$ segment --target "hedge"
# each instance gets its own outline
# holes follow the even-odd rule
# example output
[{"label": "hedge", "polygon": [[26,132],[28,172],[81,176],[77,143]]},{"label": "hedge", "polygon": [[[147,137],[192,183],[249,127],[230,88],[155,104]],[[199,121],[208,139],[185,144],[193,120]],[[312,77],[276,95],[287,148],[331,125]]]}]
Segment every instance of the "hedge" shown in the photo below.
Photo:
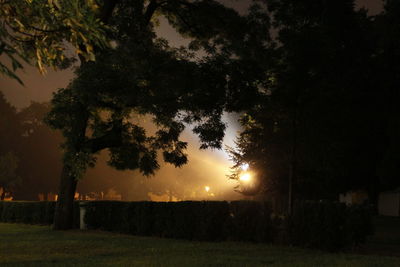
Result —
[{"label": "hedge", "polygon": [[276,243],[323,249],[333,251],[356,245],[365,241],[366,237],[372,233],[372,216],[368,208],[360,206],[347,207],[343,204],[329,201],[317,202],[296,202],[292,216],[288,217],[273,215],[270,206],[266,203],[250,201],[193,201],[171,202],[129,202],[107,201],[87,202],[85,221],[89,229],[95,229],[146,236],[153,236],[193,240],[214,241],[221,241],[226,240]]},{"label": "hedge", "polygon": [[193,201],[171,202],[129,202],[107,201],[87,202],[85,221],[89,229],[98,229],[136,235],[165,237],[191,240],[214,241],[230,240],[245,241],[272,242],[271,213],[270,207],[262,203],[246,201],[235,201],[229,203],[225,201]]},{"label": "hedge", "polygon": [[[28,201],[0,201],[0,222],[19,223],[32,224],[51,225],[53,222],[55,207],[56,202],[52,201]],[[79,228],[79,209],[78,202],[74,202],[74,228]]]},{"label": "hedge", "polygon": [[[365,242],[367,236],[372,234],[372,214],[366,206],[347,206],[340,203],[329,201],[310,202],[310,201],[296,202],[292,216],[278,216],[272,213],[270,206],[266,203],[251,201],[193,201],[171,202],[147,202],[94,201],[85,203],[86,207],[85,222],[88,228],[136,235],[207,241],[242,241],[261,242],[285,244],[329,250],[338,250]],[[0,202],[0,222],[10,222],[48,225],[52,224],[56,202]],[[79,229],[79,209],[78,202],[74,203],[74,227]]]},{"label": "hedge", "polygon": [[372,210],[366,206],[346,206],[345,204],[331,201],[304,201],[302,202],[297,202],[294,207],[292,216],[289,218],[287,227],[291,243],[299,246],[323,249],[332,251],[347,247],[352,247],[364,242],[367,236],[373,234],[372,219]]}]

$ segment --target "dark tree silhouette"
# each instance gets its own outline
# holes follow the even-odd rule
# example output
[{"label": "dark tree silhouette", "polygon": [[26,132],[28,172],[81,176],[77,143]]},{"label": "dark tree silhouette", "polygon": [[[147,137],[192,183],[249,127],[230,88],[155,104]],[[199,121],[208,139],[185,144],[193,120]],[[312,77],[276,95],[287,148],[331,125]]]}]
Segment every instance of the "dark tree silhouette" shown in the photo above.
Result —
[{"label": "dark tree silhouette", "polygon": [[0,120],[0,154],[4,154],[11,151],[15,150],[18,143],[18,137],[21,133],[21,131],[16,109],[9,103],[6,100],[2,92],[0,92],[0,115],[1,113]]},{"label": "dark tree silhouette", "polygon": [[2,193],[0,195],[0,200],[3,201],[7,192],[12,192],[13,189],[20,183],[20,179],[16,172],[18,164],[18,159],[15,155],[14,153],[10,152],[7,153],[2,155],[0,153],[0,188],[2,189]]},{"label": "dark tree silhouette", "polygon": [[[397,107],[393,102],[398,92],[394,90],[398,82],[394,73],[398,68],[398,48],[397,43],[398,24],[394,23],[399,8],[395,1],[387,1],[386,11],[375,17],[368,17],[365,10],[355,10],[353,0],[333,1],[302,1],[279,0],[266,2],[274,18],[274,26],[277,32],[276,45],[273,52],[275,65],[266,64],[269,77],[266,93],[252,109],[248,110],[242,121],[245,129],[238,139],[238,150],[230,150],[238,166],[244,162],[248,162],[261,174],[260,178],[263,182],[264,189],[282,194],[289,195],[289,207],[293,197],[310,199],[337,198],[337,193],[352,189],[368,189],[371,201],[376,201],[383,177],[378,175],[379,170],[389,170],[383,165],[390,166],[397,156],[390,147],[396,144],[395,139],[388,140],[388,136],[394,136],[398,128]],[[385,179],[392,187],[399,183],[392,180]]]},{"label": "dark tree silhouette", "polygon": [[0,55],[8,60],[0,62],[0,75],[5,75],[16,80],[22,84],[22,82],[14,71],[23,68],[22,62],[30,63],[34,63],[42,73],[45,72],[45,66],[61,67],[66,64],[70,63],[66,46],[66,41],[77,49],[79,54],[86,60],[94,60],[94,55],[92,49],[93,45],[102,46],[106,45],[103,25],[100,21],[96,19],[97,7],[94,1],[65,0],[53,1],[32,1],[18,0],[10,1],[0,0]]},{"label": "dark tree silhouette", "polygon": [[[67,88],[58,90],[52,101],[53,108],[46,121],[53,127],[61,130],[66,140],[64,144],[64,164],[61,176],[60,189],[54,223],[55,229],[67,229],[71,227],[73,199],[78,181],[87,168],[95,164],[97,153],[104,149],[108,149],[110,155],[109,164],[118,169],[139,169],[144,175],[150,175],[159,168],[157,154],[162,154],[164,161],[179,167],[187,162],[186,143],[179,140],[179,136],[187,123],[195,125],[193,131],[198,134],[202,143],[201,148],[220,148],[225,126],[221,119],[224,108],[233,109],[248,105],[246,98],[253,99],[259,94],[258,82],[265,78],[264,69],[260,68],[257,62],[257,51],[263,51],[268,44],[268,21],[258,6],[253,6],[249,16],[243,17],[215,1],[105,1],[102,13],[109,15],[102,18],[110,27],[110,39],[114,40],[115,48],[96,50],[96,63],[83,63],[76,73],[76,77]],[[171,25],[183,36],[191,38],[189,49],[169,47],[167,41],[156,37],[154,30],[154,20],[161,14],[166,17]],[[157,129],[154,134],[150,134],[133,118],[138,115],[146,115],[151,117]],[[197,60],[194,53],[200,49],[207,55]]]},{"label": "dark tree silhouette", "polygon": [[15,191],[15,198],[26,200],[37,200],[39,193],[48,193],[57,191],[57,179],[54,178],[59,175],[62,165],[62,151],[60,144],[63,140],[61,134],[51,129],[43,121],[46,115],[50,110],[50,103],[40,103],[32,102],[30,106],[21,110],[18,114],[18,119],[20,123],[22,133],[19,139],[19,148],[17,152],[19,159],[18,173],[22,180],[18,190]]}]

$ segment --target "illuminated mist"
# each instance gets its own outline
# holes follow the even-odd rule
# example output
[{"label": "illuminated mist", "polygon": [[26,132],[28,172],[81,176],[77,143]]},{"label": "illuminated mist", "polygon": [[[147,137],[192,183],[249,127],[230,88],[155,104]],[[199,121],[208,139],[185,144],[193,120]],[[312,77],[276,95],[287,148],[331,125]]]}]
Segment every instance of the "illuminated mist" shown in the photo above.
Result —
[{"label": "illuminated mist", "polygon": [[[199,150],[200,145],[197,136],[193,135],[187,128],[182,135],[182,140],[188,142],[188,147],[189,163],[180,168],[176,168],[170,164],[166,164],[161,161],[161,168],[154,176],[150,177],[143,176],[137,171],[118,171],[107,166],[104,163],[107,158],[107,154],[103,152],[97,166],[93,169],[89,170],[84,180],[81,181],[78,187],[78,191],[82,193],[88,193],[92,191],[107,191],[110,187],[122,194],[124,200],[150,200],[158,201],[181,200],[196,200],[211,199],[220,200],[225,199],[229,200],[242,198],[242,196],[233,190],[236,185],[235,181],[230,180],[226,177],[230,172],[230,166],[233,164],[229,160],[227,153],[222,150]],[[236,123],[231,123],[230,120],[236,120],[236,115],[224,115],[225,120],[229,126],[224,141],[224,145],[232,146],[236,133],[238,129]],[[205,188],[207,185],[209,188],[208,193]]]}]

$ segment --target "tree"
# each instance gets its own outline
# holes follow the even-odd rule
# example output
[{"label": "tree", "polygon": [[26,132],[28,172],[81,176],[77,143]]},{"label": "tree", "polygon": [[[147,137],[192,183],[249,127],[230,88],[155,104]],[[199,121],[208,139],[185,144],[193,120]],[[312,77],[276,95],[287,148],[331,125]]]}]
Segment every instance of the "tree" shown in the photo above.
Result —
[{"label": "tree", "polygon": [[50,103],[40,103],[32,102],[29,106],[18,112],[17,117],[22,132],[18,138],[18,147],[15,147],[15,151],[19,159],[17,174],[21,177],[21,183],[17,190],[15,190],[14,199],[33,200],[37,200],[38,193],[48,193],[57,191],[57,180],[53,178],[58,176],[61,170],[62,164],[62,150],[59,145],[63,140],[61,134],[53,130],[46,125],[43,120],[46,115],[50,110]]},{"label": "tree", "polygon": [[386,146],[384,139],[386,128],[381,117],[387,117],[381,109],[372,107],[383,107],[384,99],[389,99],[384,89],[378,90],[383,82],[376,73],[380,73],[376,55],[379,54],[373,28],[375,23],[363,10],[355,11],[353,1],[305,1],[278,0],[268,2],[268,7],[274,19],[273,23],[277,33],[273,67],[265,68],[269,75],[266,93],[253,108],[248,110],[242,121],[245,129],[238,140],[238,150],[232,152],[237,163],[248,162],[263,175],[262,179],[267,190],[276,191],[289,196],[289,212],[292,197],[313,199],[336,198],[337,193],[356,187],[369,189],[372,200],[376,197],[376,168]]},{"label": "tree", "polygon": [[5,154],[11,151],[15,151],[18,144],[18,136],[20,136],[21,130],[18,118],[17,111],[11,104],[6,101],[2,92],[0,92],[0,115],[1,113],[0,120],[0,154]]},{"label": "tree", "polygon": [[[187,156],[184,152],[187,144],[178,138],[187,123],[196,125],[193,131],[198,134],[202,142],[202,148],[220,148],[225,126],[220,120],[224,107],[231,109],[247,105],[241,90],[249,96],[258,94],[257,80],[264,77],[264,73],[255,60],[257,50],[264,50],[268,40],[268,30],[260,35],[258,30],[268,29],[268,22],[255,5],[248,17],[241,17],[233,10],[227,8],[215,1],[153,1],[114,1],[115,5],[103,7],[110,16],[103,19],[112,31],[109,38],[115,41],[115,47],[107,49],[96,49],[97,62],[82,64],[77,71],[75,80],[67,87],[58,91],[52,101],[53,108],[46,119],[51,126],[62,131],[65,138],[64,149],[64,165],[61,177],[60,190],[54,224],[55,229],[67,229],[71,227],[72,217],[72,203],[78,181],[87,168],[95,164],[97,153],[104,149],[108,149],[110,156],[109,164],[118,169],[139,169],[144,175],[150,175],[159,168],[157,155],[161,154],[165,162],[170,163],[178,167],[187,162]],[[170,47],[167,41],[156,37],[154,30],[156,17],[162,13],[179,33],[192,39],[188,49]],[[146,133],[145,128],[134,120],[136,115],[146,115],[151,117],[157,131],[153,134]],[[206,56],[198,60],[192,52],[202,49],[206,52]],[[228,108],[226,104],[228,99],[235,100]]]},{"label": "tree", "polygon": [[61,167],[62,149],[58,146],[62,141],[62,136],[48,127],[43,120],[45,116],[50,110],[50,104],[32,102],[30,106],[18,111],[6,101],[2,93],[0,91],[0,155],[5,155],[11,152],[18,160],[18,165],[16,171],[16,175],[20,177],[20,182],[13,187],[14,191],[13,193],[14,199],[37,200],[37,193],[48,192],[55,192],[57,187],[54,178],[60,173]]},{"label": "tree", "polygon": [[0,156],[0,187],[2,188],[2,192],[0,200],[4,200],[6,192],[11,192],[15,186],[19,184],[20,180],[21,179],[17,176],[16,171],[18,164],[18,160],[14,153],[10,152]]},{"label": "tree", "polygon": [[375,183],[380,190],[392,190],[400,185],[400,180],[398,179],[399,167],[398,163],[399,159],[398,151],[400,147],[399,141],[397,137],[400,132],[400,121],[397,115],[399,112],[399,106],[396,100],[398,96],[399,79],[396,77],[400,69],[399,58],[400,53],[399,48],[400,43],[397,37],[400,32],[399,22],[400,4],[398,1],[388,0],[384,4],[384,11],[376,16],[374,22],[374,31],[377,45],[376,51],[375,62],[376,66],[375,75],[379,81],[379,93],[375,97],[382,95],[382,106],[380,109],[381,113],[380,118],[385,129],[384,135],[382,139],[385,142],[383,147],[381,160],[378,164],[375,178],[379,180]]},{"label": "tree", "polygon": [[1,61],[0,66],[0,73],[22,82],[14,72],[23,67],[22,62],[30,63],[32,60],[43,74],[46,65],[55,67],[58,66],[68,65],[72,59],[67,56],[67,43],[73,46],[78,54],[85,60],[94,60],[93,46],[106,46],[106,41],[104,37],[105,30],[101,21],[100,22],[98,12],[99,8],[95,1],[63,0],[44,1],[18,0],[9,1],[5,0],[0,0],[0,55],[3,55],[10,61],[11,67]]}]

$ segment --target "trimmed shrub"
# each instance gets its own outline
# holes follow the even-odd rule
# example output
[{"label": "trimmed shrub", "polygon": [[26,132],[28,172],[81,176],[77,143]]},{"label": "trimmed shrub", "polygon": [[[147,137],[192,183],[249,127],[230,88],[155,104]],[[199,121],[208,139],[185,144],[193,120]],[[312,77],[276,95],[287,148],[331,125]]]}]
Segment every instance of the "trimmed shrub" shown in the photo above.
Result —
[{"label": "trimmed shrub", "polygon": [[372,221],[373,215],[373,211],[372,207],[364,205],[354,205],[347,208],[347,215],[346,226],[349,233],[349,238],[351,241],[351,245],[356,246],[366,242],[366,237],[374,233],[373,220]]},{"label": "trimmed shrub", "polygon": [[152,231],[154,236],[171,238],[174,237],[173,229],[174,225],[173,227],[174,222],[172,214],[172,208],[170,204],[171,203],[163,202],[153,202],[152,204],[153,216],[153,220]]},{"label": "trimmed shrub", "polygon": [[242,241],[265,242],[272,242],[272,235],[274,231],[271,219],[271,208],[266,203],[250,201],[234,201],[230,203],[231,229],[231,235],[233,240]]},{"label": "trimmed shrub", "polygon": [[230,234],[228,230],[227,225],[229,225],[230,217],[230,207],[227,201],[203,201],[201,209],[199,212],[197,228],[196,232],[195,239],[200,240],[214,241],[218,241],[227,240]]},{"label": "trimmed shrub", "polygon": [[123,202],[111,201],[97,201],[93,202],[86,202],[86,210],[85,221],[89,229],[98,229],[108,231],[118,231],[119,225],[120,227],[121,218],[124,214],[122,211]]},{"label": "trimmed shrub", "polygon": [[[0,201],[0,222],[19,223],[31,224],[50,225],[53,223],[54,214],[55,210],[55,202],[39,201],[36,202],[32,201]],[[79,214],[78,203],[74,203],[74,227],[79,229]]]},{"label": "trimmed shrub", "polygon": [[142,202],[131,202],[131,205],[133,209],[133,215],[129,221],[133,221],[135,232],[134,234],[142,236],[150,236],[154,235],[153,232],[154,221],[153,206],[153,202],[144,201]]},{"label": "trimmed shrub", "polygon": [[197,232],[200,226],[200,218],[202,211],[202,202],[188,201],[179,202],[171,203],[172,211],[171,229],[175,238],[192,240],[197,238],[201,238],[200,233]]},{"label": "trimmed shrub", "polygon": [[[278,243],[288,242],[294,245],[328,250],[333,251],[360,244],[372,233],[372,215],[371,210],[364,206],[354,206],[348,207],[341,203],[326,201],[302,201],[295,204],[292,216],[288,217],[272,216],[271,207],[266,203],[251,201],[235,201],[231,202],[221,201],[140,202],[102,201],[86,202],[86,214],[84,219],[88,228],[137,235],[208,241],[220,241],[227,240]],[[52,225],[55,208],[55,202],[0,202],[0,221],[33,224]],[[79,229],[79,202],[74,202],[74,227]]]},{"label": "trimmed shrub", "polygon": [[304,201],[295,203],[292,216],[289,218],[288,227],[291,244],[306,247],[315,248],[333,251],[356,245],[365,240],[367,235],[371,234],[372,215],[366,209],[358,207],[347,207],[345,204],[331,201]]},{"label": "trimmed shrub", "polygon": [[270,208],[265,205],[256,202],[240,201],[229,203],[225,201],[193,201],[171,202],[127,202],[105,201],[87,202],[87,207],[85,221],[89,229],[98,229],[132,234],[136,235],[166,237],[181,239],[209,241],[236,240],[259,241],[271,241],[271,231]]}]

